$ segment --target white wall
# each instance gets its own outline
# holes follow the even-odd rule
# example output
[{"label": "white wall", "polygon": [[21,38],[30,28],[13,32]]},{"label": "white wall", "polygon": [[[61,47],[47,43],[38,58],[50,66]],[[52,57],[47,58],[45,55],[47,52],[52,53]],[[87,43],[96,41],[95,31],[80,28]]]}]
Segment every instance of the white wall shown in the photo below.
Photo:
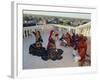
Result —
[{"label": "white wall", "polygon": [[80,26],[76,28],[76,33],[80,34],[84,34],[82,35],[90,37],[91,31],[91,23],[89,21],[89,23],[82,25],[80,25]]}]

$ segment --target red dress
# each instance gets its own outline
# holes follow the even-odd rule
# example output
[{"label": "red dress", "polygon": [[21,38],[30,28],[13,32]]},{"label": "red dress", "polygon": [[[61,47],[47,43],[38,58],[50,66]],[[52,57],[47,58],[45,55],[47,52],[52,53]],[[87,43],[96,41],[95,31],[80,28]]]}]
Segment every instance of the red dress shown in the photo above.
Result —
[{"label": "red dress", "polygon": [[55,31],[51,30],[48,40],[47,50],[48,49],[50,48],[50,43],[52,42],[52,38],[50,37],[52,37],[52,33]]},{"label": "red dress", "polygon": [[81,58],[80,62],[81,61],[84,60],[86,55],[87,48],[87,44],[86,41],[82,40],[80,40],[78,46],[78,51]]}]

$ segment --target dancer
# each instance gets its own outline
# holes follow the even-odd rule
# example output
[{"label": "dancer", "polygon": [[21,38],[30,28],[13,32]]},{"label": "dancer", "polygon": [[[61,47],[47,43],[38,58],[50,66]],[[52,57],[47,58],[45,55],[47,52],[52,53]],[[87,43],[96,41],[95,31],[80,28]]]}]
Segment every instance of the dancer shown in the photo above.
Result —
[{"label": "dancer", "polygon": [[44,60],[48,60],[48,57],[46,49],[42,46],[42,42],[43,42],[40,32],[41,31],[36,31],[32,33],[35,35],[36,39],[35,43],[31,44],[29,48],[29,53],[35,56],[39,56],[40,57]]},{"label": "dancer", "polygon": [[64,47],[68,46],[71,46],[71,41],[72,43],[71,39],[71,35],[67,32],[68,33],[64,33],[60,39],[61,41],[61,46],[66,46]]},{"label": "dancer", "polygon": [[48,43],[47,48],[48,58],[54,60],[58,59],[58,60],[62,59],[61,53],[62,55],[63,51],[61,49],[57,49],[56,46],[56,39],[58,35],[55,31],[51,30],[50,35],[48,39]]},{"label": "dancer", "polygon": [[55,34],[53,30],[51,30],[50,35],[48,39],[48,42],[47,49],[54,48],[56,48],[55,39],[56,41],[56,36],[53,34]]},{"label": "dancer", "polygon": [[82,66],[83,66],[85,61],[86,56],[87,52],[86,54],[87,50],[87,41],[86,43],[87,39],[87,38],[82,35],[81,35],[79,40],[78,47],[78,51],[81,58],[79,61],[79,65]]},{"label": "dancer", "polygon": [[36,42],[43,42],[43,40],[41,36],[40,31],[36,31],[32,33],[34,34],[36,38]]},{"label": "dancer", "polygon": [[67,46],[71,46],[71,36],[67,31],[66,36]]}]

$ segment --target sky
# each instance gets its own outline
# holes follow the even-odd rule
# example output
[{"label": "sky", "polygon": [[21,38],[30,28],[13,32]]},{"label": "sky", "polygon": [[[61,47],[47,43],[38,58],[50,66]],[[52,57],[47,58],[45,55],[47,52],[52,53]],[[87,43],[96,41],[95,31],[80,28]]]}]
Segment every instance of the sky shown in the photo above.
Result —
[{"label": "sky", "polygon": [[31,11],[27,10],[24,10],[23,13],[26,14],[40,15],[53,16],[64,17],[77,18],[87,19],[91,19],[91,14],[89,13],[83,13],[69,12],[57,12],[43,11],[37,11],[29,10]]}]

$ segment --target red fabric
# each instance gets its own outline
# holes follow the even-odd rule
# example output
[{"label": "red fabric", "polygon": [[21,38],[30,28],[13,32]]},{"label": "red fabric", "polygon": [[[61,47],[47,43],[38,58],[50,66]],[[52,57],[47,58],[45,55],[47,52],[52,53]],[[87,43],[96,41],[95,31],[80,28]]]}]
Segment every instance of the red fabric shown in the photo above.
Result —
[{"label": "red fabric", "polygon": [[50,39],[52,35],[52,33],[55,31],[51,30],[50,33],[48,40],[47,50],[48,48],[49,50],[50,44]]},{"label": "red fabric", "polygon": [[86,55],[87,48],[87,44],[86,41],[80,40],[78,46],[78,51],[81,58],[80,62],[81,61],[84,60]]}]

